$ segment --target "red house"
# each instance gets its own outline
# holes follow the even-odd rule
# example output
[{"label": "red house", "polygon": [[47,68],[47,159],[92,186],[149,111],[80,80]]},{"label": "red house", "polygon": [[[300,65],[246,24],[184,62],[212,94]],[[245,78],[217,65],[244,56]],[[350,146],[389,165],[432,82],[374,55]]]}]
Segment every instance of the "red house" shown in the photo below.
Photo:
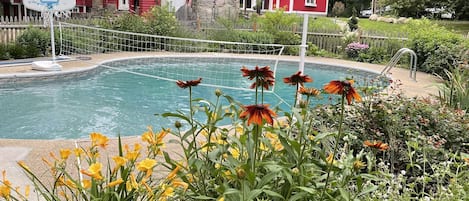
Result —
[{"label": "red house", "polygon": [[[87,13],[92,12],[96,10],[106,9],[112,11],[124,11],[141,14],[149,10],[153,6],[162,4],[160,0],[76,0],[76,7],[72,11],[72,13]],[[16,17],[29,16],[34,16],[41,15],[37,12],[25,8],[22,2],[24,0],[0,0],[0,16],[12,16]]]},{"label": "red house", "polygon": [[[261,0],[262,7],[261,5],[262,10],[267,11],[273,11],[279,8],[283,8],[288,13],[300,13],[298,14],[306,13],[314,15],[327,15],[328,0]],[[255,9],[256,4],[256,0],[240,0],[240,9]]]}]

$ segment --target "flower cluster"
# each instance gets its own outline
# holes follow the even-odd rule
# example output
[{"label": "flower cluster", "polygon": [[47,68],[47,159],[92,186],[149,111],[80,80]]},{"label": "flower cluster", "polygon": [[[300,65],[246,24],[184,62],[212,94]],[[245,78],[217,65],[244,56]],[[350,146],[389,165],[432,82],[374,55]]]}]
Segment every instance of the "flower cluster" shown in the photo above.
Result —
[{"label": "flower cluster", "polygon": [[358,42],[354,42],[349,44],[348,44],[345,49],[345,51],[348,57],[350,58],[354,58],[358,57],[360,53],[366,52],[369,48],[369,45],[365,44],[362,44]]}]

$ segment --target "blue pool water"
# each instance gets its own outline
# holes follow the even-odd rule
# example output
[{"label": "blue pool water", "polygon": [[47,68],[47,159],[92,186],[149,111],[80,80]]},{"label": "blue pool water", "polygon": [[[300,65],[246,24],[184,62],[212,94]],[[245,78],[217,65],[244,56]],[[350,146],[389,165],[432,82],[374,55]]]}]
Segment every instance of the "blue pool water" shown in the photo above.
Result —
[{"label": "blue pool water", "polygon": [[[269,65],[273,66],[274,61],[268,60],[252,60],[233,59],[224,61],[199,58],[191,64],[195,68],[179,68],[178,63],[192,58],[174,58],[170,59],[152,58],[110,62],[105,65],[120,69],[101,68],[93,74],[85,77],[73,79],[10,85],[0,87],[0,138],[29,139],[70,139],[86,137],[91,132],[100,132],[109,136],[115,136],[119,134],[125,136],[139,135],[145,131],[147,126],[151,125],[156,128],[165,127],[172,127],[174,120],[162,118],[153,114],[179,111],[188,112],[188,89],[181,89],[172,81],[156,79],[150,76],[172,77],[172,79],[191,80],[203,77],[202,83],[209,83],[246,88],[253,82],[241,76],[240,68],[244,65],[250,68],[256,65],[262,66]],[[305,86],[321,88],[331,80],[353,77],[359,81],[375,79],[378,75],[371,73],[330,66],[306,63],[304,73],[314,78],[314,83],[309,83]],[[293,101],[294,87],[283,83],[282,78],[297,72],[298,66],[297,62],[280,61],[277,67],[275,92],[290,105]],[[226,89],[221,90],[244,104],[253,104],[254,98],[254,93],[249,91]],[[206,86],[196,86],[193,91],[193,98],[203,98],[213,102],[217,99],[214,93],[215,88]],[[289,109],[288,105],[284,103],[272,93],[267,93],[266,102],[272,105],[277,105],[284,109]],[[327,95],[323,95],[324,99],[316,102],[321,103],[330,102]],[[135,72],[143,74],[133,74],[128,72]]]}]

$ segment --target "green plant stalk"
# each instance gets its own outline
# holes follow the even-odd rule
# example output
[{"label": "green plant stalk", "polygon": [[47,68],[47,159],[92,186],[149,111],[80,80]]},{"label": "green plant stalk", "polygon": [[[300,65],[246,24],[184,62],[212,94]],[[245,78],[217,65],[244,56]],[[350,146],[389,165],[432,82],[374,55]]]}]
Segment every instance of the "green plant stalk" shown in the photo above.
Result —
[{"label": "green plant stalk", "polygon": [[299,84],[296,84],[296,88],[295,95],[294,103],[293,107],[295,108],[297,104],[298,100],[298,96]]},{"label": "green plant stalk", "polygon": [[[190,118],[191,130],[194,130],[193,110],[192,103],[192,88],[193,87],[189,86],[189,100],[190,114]],[[193,140],[192,141],[192,146],[195,151],[196,158],[199,158],[198,153],[196,136],[197,137],[194,131],[192,131]]]},{"label": "green plant stalk", "polygon": [[[255,104],[258,104],[258,87],[257,85],[255,88]],[[258,82],[258,77],[256,75],[256,81],[255,79],[256,86]]]},{"label": "green plant stalk", "polygon": [[341,113],[339,122],[338,133],[333,151],[333,156],[332,160],[328,166],[327,171],[327,175],[324,188],[321,194],[321,200],[323,200],[325,192],[327,189],[328,184],[330,176],[330,174],[334,159],[336,152],[338,148],[338,143],[341,138],[342,132],[342,127],[344,119],[345,101],[345,93],[343,93],[341,99]]},{"label": "green plant stalk", "polygon": [[[303,175],[303,168],[301,167],[303,160],[304,153],[306,149],[306,140],[304,140],[304,133],[303,129],[302,129],[299,136],[301,148],[300,155],[297,161],[297,168],[299,168],[300,174],[301,175]],[[305,109],[305,117],[303,120],[302,127],[300,128],[304,128],[305,126],[305,120],[308,108],[310,96],[307,96],[307,101],[306,99],[307,105]],[[304,181],[300,175],[300,185],[304,186]],[[309,133],[309,132],[311,128],[312,127],[308,127],[308,131],[305,133]]]},{"label": "green plant stalk", "polygon": [[253,131],[255,132],[253,132],[254,150],[253,158],[251,159],[252,163],[252,172],[255,174],[257,155],[258,157],[259,141],[259,134],[261,133],[262,129],[263,128],[259,125],[255,125]]}]

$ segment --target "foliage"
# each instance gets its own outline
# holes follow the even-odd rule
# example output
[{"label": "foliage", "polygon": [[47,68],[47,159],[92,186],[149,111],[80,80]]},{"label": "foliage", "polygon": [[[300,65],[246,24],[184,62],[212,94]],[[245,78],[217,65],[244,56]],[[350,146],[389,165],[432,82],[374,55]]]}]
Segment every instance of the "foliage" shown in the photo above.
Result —
[{"label": "foliage", "polygon": [[8,45],[4,44],[0,44],[0,60],[6,60],[10,59],[9,48],[8,50]]},{"label": "foliage", "polygon": [[22,59],[26,58],[26,51],[25,46],[21,45],[17,43],[11,43],[13,44],[8,44],[8,51],[11,57],[11,58],[18,59]]},{"label": "foliage", "polygon": [[343,14],[345,10],[345,6],[343,2],[338,1],[333,4],[332,11],[332,16],[342,16],[342,14]]},{"label": "foliage", "polygon": [[357,42],[353,42],[353,43],[348,44],[345,49],[345,53],[347,54],[348,58],[352,58],[353,59],[358,58],[360,54],[366,53],[368,51],[369,47],[367,44],[362,44]]},{"label": "foliage", "polygon": [[364,51],[359,53],[357,59],[356,57],[356,61],[363,62],[371,63],[380,64],[384,63],[388,61],[390,57],[387,55],[389,55],[385,49],[383,48],[375,47],[371,47],[366,51]]},{"label": "foliage", "polygon": [[265,32],[252,32],[248,31],[232,30],[218,30],[220,31],[215,31],[210,34],[210,40],[221,41],[241,42],[248,43],[268,44],[272,44],[274,43],[274,39],[273,35],[270,34]]},{"label": "foliage", "polygon": [[[418,62],[417,64],[418,70],[429,73],[435,73],[443,77],[444,76],[444,69],[449,69],[456,64],[458,60],[460,60],[460,50],[468,48],[467,43],[465,45],[462,36],[451,32],[442,27],[430,22],[429,20],[424,19],[417,21],[413,21],[409,24],[409,28],[415,31],[410,32],[408,45],[410,49],[414,50],[418,58]],[[459,46],[459,44],[463,44],[463,46]]]},{"label": "foliage", "polygon": [[50,33],[49,35],[47,31],[45,31],[38,28],[30,27],[24,31],[16,40],[16,43],[22,46],[24,46],[26,57],[34,57],[43,56],[47,54],[47,49],[50,45]]},{"label": "foliage", "polygon": [[359,25],[358,24],[358,19],[354,14],[348,21],[347,23],[349,30],[353,32],[353,31],[357,30]]},{"label": "foliage", "polygon": [[140,16],[128,13],[122,15],[120,15],[111,22],[113,23],[105,24],[106,28],[114,29],[115,30],[132,32],[139,33],[148,33],[148,32],[145,28],[145,24],[143,20]]},{"label": "foliage", "polygon": [[282,31],[284,27],[290,27],[298,21],[298,16],[294,15],[285,14],[283,9],[273,12],[269,12],[264,15],[260,17],[259,22],[262,28],[262,31],[269,33],[273,35],[275,39],[275,43],[279,44],[290,45],[295,44],[299,44],[300,41],[297,40],[298,36],[294,33]]},{"label": "foliage", "polygon": [[455,109],[464,110],[468,111],[469,107],[469,69],[462,65],[454,68],[450,71],[445,69],[446,77],[448,79],[444,79],[444,85],[440,86],[439,97],[441,103],[447,106]]},{"label": "foliage", "polygon": [[[370,85],[354,88],[353,81],[331,81],[322,92],[332,93],[329,98],[339,97],[339,104],[310,107],[310,101],[314,98],[319,98],[320,91],[316,89],[293,90],[294,94],[302,94],[303,98],[296,107],[292,107],[290,112],[271,110],[263,102],[263,89],[273,85],[273,75],[267,66],[253,70],[242,68],[243,75],[254,82],[255,96],[253,105],[243,105],[221,91],[215,89],[215,102],[192,97],[191,89],[199,84],[202,79],[176,82],[178,86],[189,90],[188,101],[190,109],[188,113],[180,111],[161,114],[161,116],[175,120],[174,129],[164,129],[158,133],[149,128],[141,137],[142,141],[132,145],[123,145],[118,138],[117,156],[106,156],[105,150],[110,140],[100,133],[91,133],[91,145],[73,150],[62,149],[43,160],[51,171],[52,183],[43,182],[24,162],[18,162],[45,200],[191,200],[374,200],[379,199],[402,200],[422,199],[461,200],[466,199],[469,159],[467,143],[469,136],[469,123],[467,114],[434,104],[427,99],[409,99],[394,93],[387,96],[372,93],[368,90],[380,86],[375,79]],[[284,82],[297,88],[306,86],[312,79],[298,72],[290,77],[284,78]],[[11,191],[21,194],[4,175],[0,188],[0,197],[11,199]],[[350,94],[356,101],[360,100],[359,95],[354,95],[361,88],[369,98],[353,105],[344,105]],[[171,143],[181,148],[176,154],[164,149],[164,143]],[[162,175],[153,170],[158,167],[165,168],[171,173]],[[229,120],[231,127],[219,126],[222,120]],[[28,200],[20,195],[13,200]],[[81,180],[76,172],[82,173],[85,177]],[[285,117],[276,118],[276,114],[283,113]],[[172,135],[171,140],[165,140],[167,135]],[[201,121],[194,116],[203,116]],[[81,160],[70,160],[73,156]],[[84,161],[86,165],[75,162]]]},{"label": "foliage", "polygon": [[148,34],[167,36],[173,36],[175,35],[177,30],[178,30],[178,22],[173,13],[169,11],[169,6],[167,5],[165,6],[155,6],[151,8],[151,10],[143,14],[145,21],[145,26]]},{"label": "foliage", "polygon": [[[437,176],[431,176],[440,168],[447,168],[448,161],[454,161],[454,153],[468,153],[469,149],[467,145],[469,131],[468,116],[464,111],[443,107],[429,99],[404,98],[400,93],[392,95],[384,97],[378,96],[372,96],[369,100],[348,109],[345,114],[345,132],[349,134],[346,141],[351,150],[358,150],[363,146],[361,142],[368,139],[389,142],[389,150],[382,154],[373,163],[373,159],[367,158],[367,162],[376,165],[376,170],[383,174],[382,178],[393,176],[379,188],[382,195],[374,194],[370,197],[379,197],[386,198],[386,189],[397,187],[392,185],[403,185],[395,191],[397,197],[389,199],[394,200],[402,200],[407,196],[411,198],[429,196],[434,198],[440,196],[436,191],[444,186],[449,186],[448,178],[453,178],[454,169],[439,169],[446,172]],[[319,133],[336,131],[335,125],[338,120],[335,113],[339,106],[323,106],[316,109]],[[393,175],[404,176],[399,184],[395,184],[397,178]],[[400,83],[394,83],[392,87],[397,87]]]},{"label": "foliage", "polygon": [[395,13],[396,12],[397,16],[410,17],[416,17],[418,18],[422,16],[426,7],[427,2],[431,2],[428,0],[417,0],[413,1],[403,0],[383,0],[382,4],[391,6],[391,7]]},{"label": "foliage", "polygon": [[319,49],[319,47],[315,45],[310,42],[308,42],[308,46],[306,55],[309,56],[323,56],[328,55],[328,52],[327,51],[323,49]]},{"label": "foliage", "polygon": [[120,15],[116,18],[111,21],[107,22],[101,22],[100,25],[110,29],[139,33],[143,33],[148,34],[166,36],[174,36],[178,34],[178,31],[183,31],[180,27],[173,13],[169,11],[168,6],[153,6],[150,10],[143,14],[143,17],[133,14],[126,14]]},{"label": "foliage", "polygon": [[465,0],[443,0],[439,1],[423,0],[416,0],[412,1],[402,0],[385,0],[379,2],[384,6],[391,6],[396,15],[401,16],[419,17],[425,14],[425,8],[444,8],[448,12],[454,12],[455,19],[459,19],[460,20],[465,19],[469,19],[469,2]]},{"label": "foliage", "polygon": [[[163,138],[170,131],[164,130],[155,134],[150,126],[147,131],[142,135],[142,141],[132,146],[127,144],[123,145],[120,138],[118,140],[118,154],[114,156],[107,156],[105,150],[109,142],[107,137],[99,133],[90,133],[90,140],[91,142],[89,146],[73,149],[61,149],[56,153],[50,152],[50,158],[43,158],[44,163],[50,170],[52,182],[48,183],[47,180],[42,180],[37,173],[32,172],[28,165],[21,161],[18,163],[33,183],[38,193],[45,200],[135,200],[165,200],[171,197],[176,199],[184,194],[187,184],[180,180],[174,178],[177,171],[177,167],[162,179],[156,179],[153,171],[157,165],[156,157],[162,154],[161,149],[164,144]],[[84,168],[80,161],[87,162],[87,167]],[[142,146],[146,146],[146,151],[142,150]]]}]

